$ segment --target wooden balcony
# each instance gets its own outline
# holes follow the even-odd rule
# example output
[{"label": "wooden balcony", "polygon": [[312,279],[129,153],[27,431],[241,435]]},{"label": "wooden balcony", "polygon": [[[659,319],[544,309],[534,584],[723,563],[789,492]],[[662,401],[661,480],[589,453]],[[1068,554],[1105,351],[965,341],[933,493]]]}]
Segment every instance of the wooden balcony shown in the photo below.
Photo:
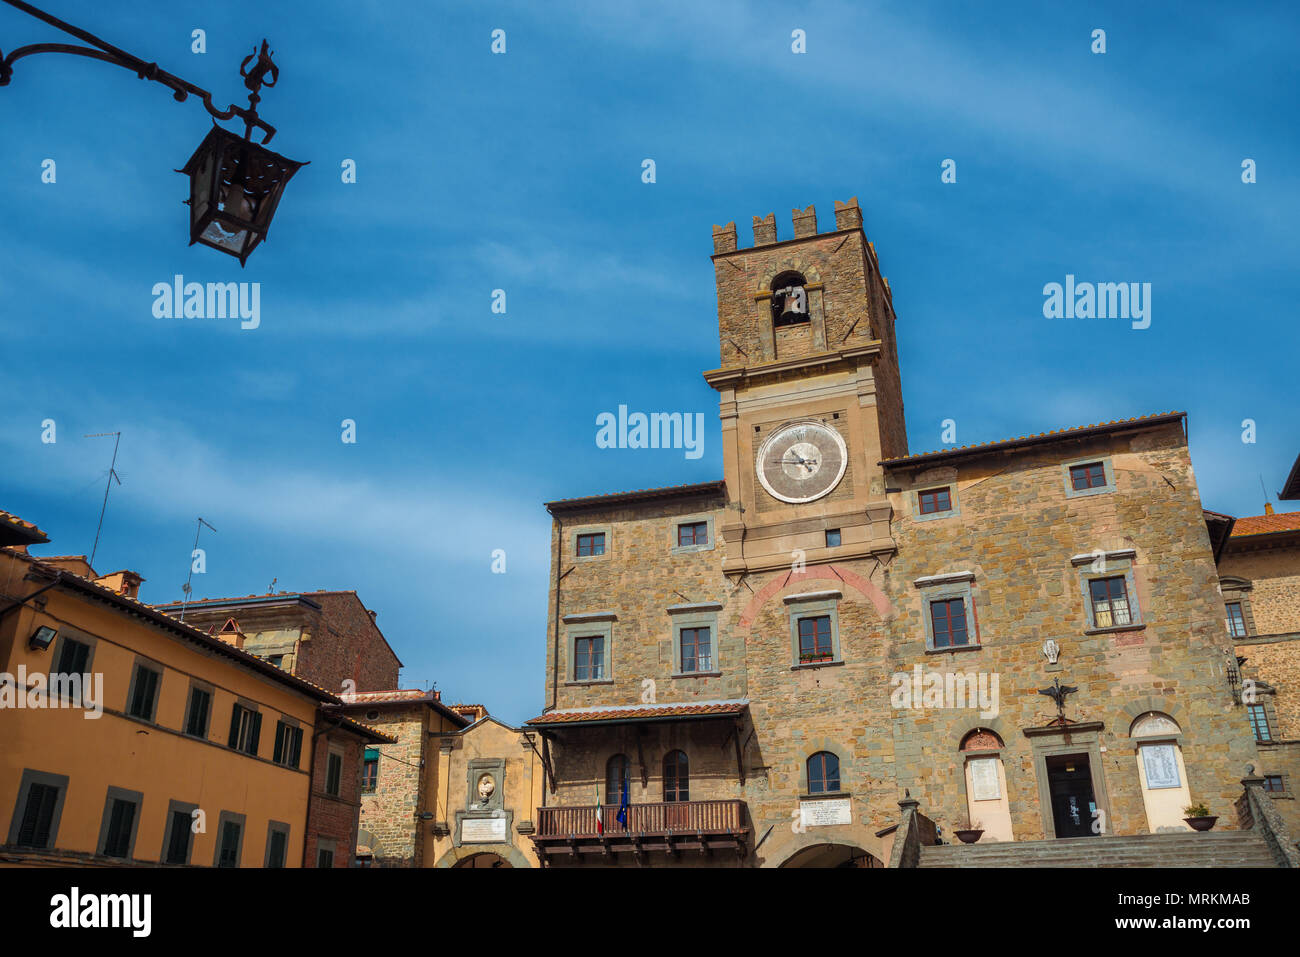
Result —
[{"label": "wooden balcony", "polygon": [[707,856],[715,850],[731,851],[743,857],[749,832],[745,805],[740,799],[629,804],[626,827],[617,820],[619,804],[602,804],[603,834],[597,832],[595,806],[555,807],[538,808],[538,830],[532,837],[540,857],[567,855],[575,860],[580,855],[599,854],[608,859],[622,851],[639,857],[653,850],[675,856],[682,851],[694,851]]}]

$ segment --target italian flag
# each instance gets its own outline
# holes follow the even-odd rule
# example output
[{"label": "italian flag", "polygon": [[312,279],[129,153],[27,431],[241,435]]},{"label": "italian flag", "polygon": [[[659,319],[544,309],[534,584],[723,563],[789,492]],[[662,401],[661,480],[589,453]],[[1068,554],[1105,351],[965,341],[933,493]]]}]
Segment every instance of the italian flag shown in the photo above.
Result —
[{"label": "italian flag", "polygon": [[604,831],[603,822],[603,811],[600,802],[599,786],[597,786],[596,805],[596,828],[598,835],[603,835]]}]

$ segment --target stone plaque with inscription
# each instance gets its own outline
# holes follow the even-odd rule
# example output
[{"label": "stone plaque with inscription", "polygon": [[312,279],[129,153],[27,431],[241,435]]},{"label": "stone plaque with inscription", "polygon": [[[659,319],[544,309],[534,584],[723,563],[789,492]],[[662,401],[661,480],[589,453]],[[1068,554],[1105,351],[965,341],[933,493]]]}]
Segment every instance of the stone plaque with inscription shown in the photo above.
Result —
[{"label": "stone plaque with inscription", "polygon": [[502,817],[487,817],[485,818],[464,818],[461,823],[461,843],[498,843],[506,841],[506,819]]},{"label": "stone plaque with inscription", "polygon": [[973,758],[968,761],[972,785],[972,799],[976,801],[995,800],[999,799],[1001,795],[998,773],[998,759],[991,757]]},{"label": "stone plaque with inscription", "polygon": [[1148,789],[1178,788],[1181,783],[1175,751],[1175,746],[1171,744],[1161,744],[1159,745],[1145,745],[1141,747],[1142,756]]},{"label": "stone plaque with inscription", "polygon": [[851,798],[839,799],[800,801],[800,813],[801,823],[807,827],[852,824],[851,807]]}]

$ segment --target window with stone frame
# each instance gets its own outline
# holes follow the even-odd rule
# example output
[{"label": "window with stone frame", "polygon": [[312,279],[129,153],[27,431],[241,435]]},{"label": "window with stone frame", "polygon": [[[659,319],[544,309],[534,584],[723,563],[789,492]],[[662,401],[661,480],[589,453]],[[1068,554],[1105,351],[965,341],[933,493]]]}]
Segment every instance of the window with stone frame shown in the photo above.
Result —
[{"label": "window with stone frame", "polygon": [[682,523],[677,526],[677,543],[679,547],[706,545],[709,541],[708,534],[708,522],[696,522]]},{"label": "window with stone frame", "polygon": [[809,757],[806,763],[808,794],[834,793],[840,791],[840,772],[838,755],[827,751],[820,751]]},{"label": "window with stone frame", "polygon": [[946,486],[917,492],[917,497],[919,512],[923,515],[939,513],[951,511],[952,506],[950,488]]},{"label": "window with stone frame", "polygon": [[1125,575],[1094,579],[1089,580],[1089,591],[1092,607],[1094,627],[1098,629],[1123,626],[1133,623],[1129,602],[1129,598]]},{"label": "window with stone frame", "polygon": [[820,663],[834,660],[831,619],[829,615],[819,615],[798,618],[799,654],[800,663]]},{"label": "window with stone frame", "polygon": [[619,753],[610,757],[606,764],[604,803],[612,805],[621,804],[624,785],[629,776],[629,760],[625,754]]},{"label": "window with stone frame", "polygon": [[591,533],[579,533],[576,538],[576,554],[580,557],[590,557],[603,555],[605,551],[605,534],[601,531]]},{"label": "window with stone frame", "polygon": [[330,751],[328,755],[325,788],[326,794],[336,797],[340,796],[343,764],[343,754],[335,751]]},{"label": "window with stone frame", "polygon": [[1079,491],[1103,487],[1107,484],[1104,465],[1101,461],[1071,465],[1069,470],[1072,490]]},{"label": "window with stone frame", "polygon": [[1287,790],[1284,776],[1280,774],[1266,775],[1264,776],[1263,790],[1270,793],[1284,794]]},{"label": "window with stone frame", "polygon": [[713,662],[711,629],[705,625],[695,627],[684,627],[679,630],[681,673],[709,672],[713,671]]},{"label": "window with stone frame", "polygon": [[367,747],[364,752],[361,789],[363,793],[372,793],[376,791],[379,760],[379,749],[375,747]]},{"label": "window with stone frame", "polygon": [[663,801],[668,802],[684,802],[689,801],[689,762],[684,750],[674,750],[667,753],[663,761]]},{"label": "window with stone frame", "polygon": [[1273,738],[1267,711],[1263,704],[1248,704],[1247,709],[1248,718],[1256,740],[1262,742],[1271,741]]},{"label": "window with stone frame", "polygon": [[603,680],[605,676],[605,637],[601,635],[578,636],[574,639],[573,660],[573,681],[594,681]]},{"label": "window with stone frame", "polygon": [[938,649],[954,647],[963,647],[971,643],[966,619],[964,599],[960,597],[935,600],[930,602],[930,610],[934,648]]},{"label": "window with stone frame", "polygon": [[1238,601],[1226,602],[1227,622],[1228,633],[1231,637],[1238,638],[1247,637],[1247,630],[1242,603]]}]

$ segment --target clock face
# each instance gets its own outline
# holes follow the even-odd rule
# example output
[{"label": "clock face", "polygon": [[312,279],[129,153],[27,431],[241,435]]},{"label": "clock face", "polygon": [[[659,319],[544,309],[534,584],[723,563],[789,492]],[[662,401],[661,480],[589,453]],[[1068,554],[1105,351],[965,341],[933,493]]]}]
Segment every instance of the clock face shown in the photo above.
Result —
[{"label": "clock face", "polygon": [[800,421],[781,426],[762,443],[756,461],[757,476],[764,489],[778,500],[789,503],[807,503],[830,493],[843,477],[847,464],[847,452],[844,440],[833,428],[816,421]]}]

